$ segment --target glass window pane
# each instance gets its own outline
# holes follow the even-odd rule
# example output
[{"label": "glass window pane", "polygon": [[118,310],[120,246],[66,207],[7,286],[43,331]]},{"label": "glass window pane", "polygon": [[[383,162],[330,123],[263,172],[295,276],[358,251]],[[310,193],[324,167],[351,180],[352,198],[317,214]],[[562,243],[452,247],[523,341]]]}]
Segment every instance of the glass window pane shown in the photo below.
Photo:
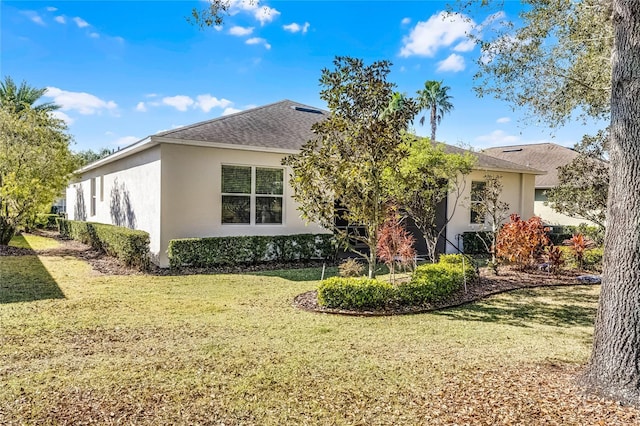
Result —
[{"label": "glass window pane", "polygon": [[471,201],[481,201],[482,197],[482,193],[485,191],[486,183],[487,182],[477,181],[472,181],[471,188]]},{"label": "glass window pane", "polygon": [[283,195],[283,169],[265,168],[256,168],[256,194],[266,194]]},{"label": "glass window pane", "polygon": [[228,166],[222,165],[222,193],[234,193],[251,194],[251,167],[235,166]]},{"label": "glass window pane", "polygon": [[250,224],[250,196],[222,196],[222,223],[233,223]]},{"label": "glass window pane", "polygon": [[256,223],[269,224],[282,224],[282,203],[283,201],[282,197],[256,197]]}]

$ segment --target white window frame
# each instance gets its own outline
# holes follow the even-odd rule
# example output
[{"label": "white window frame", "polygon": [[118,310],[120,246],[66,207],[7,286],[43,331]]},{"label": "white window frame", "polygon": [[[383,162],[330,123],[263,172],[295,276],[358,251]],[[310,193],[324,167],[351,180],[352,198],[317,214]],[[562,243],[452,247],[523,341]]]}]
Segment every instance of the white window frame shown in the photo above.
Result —
[{"label": "white window frame", "polygon": [[[220,172],[220,210],[221,214],[220,223],[224,226],[285,226],[285,202],[286,180],[286,168],[275,166],[252,165],[242,164],[234,164],[226,163],[221,165]],[[232,167],[240,167],[251,168],[251,193],[227,193],[222,191],[223,180],[222,177],[222,171],[225,166]],[[249,197],[250,201],[250,218],[249,223],[225,223],[222,221],[223,199],[224,196],[240,196]],[[256,194],[256,169],[273,169],[282,171],[282,194]],[[258,223],[256,220],[256,197],[267,197],[280,198],[282,209],[280,223]]]}]

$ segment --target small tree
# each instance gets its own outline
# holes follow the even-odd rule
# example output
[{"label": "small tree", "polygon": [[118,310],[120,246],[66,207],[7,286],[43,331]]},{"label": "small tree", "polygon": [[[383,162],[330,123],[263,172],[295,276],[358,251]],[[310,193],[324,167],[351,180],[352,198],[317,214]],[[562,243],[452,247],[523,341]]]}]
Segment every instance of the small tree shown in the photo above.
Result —
[{"label": "small tree", "polygon": [[[302,217],[333,231],[347,247],[367,260],[369,265],[369,278],[374,277],[377,254],[378,231],[385,219],[385,208],[389,200],[387,182],[382,177],[385,170],[400,162],[404,154],[399,148],[403,134],[417,112],[417,106],[413,100],[399,95],[393,91],[394,85],[385,80],[390,71],[390,61],[380,61],[366,67],[362,60],[345,57],[338,57],[334,60],[335,70],[323,69],[320,81],[323,88],[319,96],[326,101],[330,111],[330,117],[312,126],[318,138],[307,142],[298,154],[285,158],[282,163],[292,168],[291,184],[294,190],[294,198],[299,204]],[[357,250],[349,239],[361,242],[368,248],[368,252]],[[340,227],[335,218],[344,223]]]},{"label": "small tree", "polygon": [[[436,251],[438,241],[446,229],[446,225],[454,215],[465,184],[464,176],[470,172],[477,159],[470,153],[459,154],[445,152],[444,145],[431,143],[428,139],[406,134],[403,148],[408,154],[385,172],[385,178],[391,191],[394,200],[414,221],[424,238],[426,242],[429,257],[432,262],[436,262]],[[439,208],[449,195],[453,194],[455,199],[450,212],[439,213]]]},{"label": "small tree", "polygon": [[514,213],[510,217],[510,222],[504,224],[499,232],[496,246],[497,252],[497,256],[515,264],[522,270],[533,265],[537,255],[541,253],[550,243],[540,217],[534,216],[526,221],[521,220],[520,216]]},{"label": "small tree", "polygon": [[471,209],[478,217],[483,219],[480,224],[487,228],[482,232],[476,232],[478,238],[483,244],[486,250],[491,256],[491,266],[495,274],[498,275],[498,264],[496,256],[497,237],[501,225],[508,216],[509,204],[500,200],[503,189],[503,185],[501,180],[502,176],[492,175],[488,174],[484,176],[484,185],[471,189]]},{"label": "small tree", "polygon": [[582,234],[578,233],[578,234],[573,235],[571,239],[566,239],[563,243],[571,248],[572,253],[577,265],[579,270],[583,269],[584,255],[586,250],[591,249],[595,247],[595,243],[591,240],[587,238]]},{"label": "small tree", "polygon": [[45,110],[25,108],[18,112],[13,107],[1,107],[0,112],[0,244],[5,245],[9,243],[17,228],[25,224],[28,219],[43,211],[47,211],[53,201],[66,186],[69,178],[77,163],[69,149],[71,138],[66,132],[66,127],[62,121],[54,118]]},{"label": "small tree", "polygon": [[395,268],[396,264],[405,268],[412,265],[416,255],[416,251],[414,247],[415,239],[404,227],[401,222],[400,218],[393,208],[387,219],[381,228],[379,232],[377,247],[378,257],[389,267],[390,273],[390,282],[395,284]]}]

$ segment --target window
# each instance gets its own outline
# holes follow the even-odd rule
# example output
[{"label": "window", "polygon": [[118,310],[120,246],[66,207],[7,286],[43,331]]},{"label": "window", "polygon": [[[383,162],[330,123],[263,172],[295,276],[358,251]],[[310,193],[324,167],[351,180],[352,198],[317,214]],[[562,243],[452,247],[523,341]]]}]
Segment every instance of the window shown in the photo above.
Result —
[{"label": "window", "polygon": [[95,216],[96,212],[96,180],[95,178],[91,178],[90,183],[90,214],[91,216]]},{"label": "window", "polygon": [[284,170],[279,168],[265,168],[249,166],[242,166],[222,165],[222,224],[283,224],[283,184]]},{"label": "window", "polygon": [[100,202],[103,202],[104,200],[104,176],[100,176]]},{"label": "window", "polygon": [[546,189],[535,189],[535,201],[547,201],[547,194]]},{"label": "window", "polygon": [[483,194],[485,190],[486,186],[486,182],[480,181],[472,181],[471,186],[471,193],[470,200],[471,198],[470,209],[470,223],[475,224],[481,224],[485,222],[485,217],[479,213],[479,208],[482,204],[483,200]]}]

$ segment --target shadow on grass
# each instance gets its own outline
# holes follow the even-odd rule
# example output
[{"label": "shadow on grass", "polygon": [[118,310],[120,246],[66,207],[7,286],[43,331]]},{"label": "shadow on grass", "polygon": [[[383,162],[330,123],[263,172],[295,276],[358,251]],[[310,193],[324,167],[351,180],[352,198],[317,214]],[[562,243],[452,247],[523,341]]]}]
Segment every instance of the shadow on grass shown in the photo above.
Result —
[{"label": "shadow on grass", "polygon": [[502,295],[486,300],[456,308],[435,312],[434,314],[448,317],[455,320],[488,322],[511,325],[522,327],[531,327],[535,324],[545,325],[558,327],[593,326],[596,314],[596,308],[598,296],[593,293],[591,287],[553,287],[555,288],[542,290],[550,293],[544,294],[546,300],[540,300],[541,294],[538,290],[522,290]]},{"label": "shadow on grass", "polygon": [[[61,299],[65,298],[64,294],[42,263],[37,255],[25,255],[23,256],[0,256],[0,304],[19,302],[26,302],[49,299]],[[14,243],[13,239],[11,245],[24,248],[31,248],[26,240],[21,235]]]}]

